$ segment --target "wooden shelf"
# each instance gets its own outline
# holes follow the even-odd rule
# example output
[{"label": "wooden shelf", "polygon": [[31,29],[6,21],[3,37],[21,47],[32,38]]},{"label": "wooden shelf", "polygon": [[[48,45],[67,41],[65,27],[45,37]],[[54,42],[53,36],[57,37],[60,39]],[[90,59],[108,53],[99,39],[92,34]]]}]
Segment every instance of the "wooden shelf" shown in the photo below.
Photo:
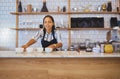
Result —
[{"label": "wooden shelf", "polygon": [[112,30],[112,28],[71,28],[68,30]]},{"label": "wooden shelf", "polygon": [[16,15],[34,15],[47,14],[119,14],[119,12],[11,12],[11,14]]},{"label": "wooden shelf", "polygon": [[16,30],[40,30],[40,28],[11,28],[9,29]]},{"label": "wooden shelf", "polygon": [[[55,28],[58,30],[112,30],[112,28]],[[11,28],[9,29],[16,30],[40,30],[42,28]]]},{"label": "wooden shelf", "polygon": [[119,12],[108,12],[104,11],[106,12],[70,12],[70,14],[119,14]]},{"label": "wooden shelf", "polygon": [[34,15],[47,14],[68,14],[68,12],[11,12],[11,14],[16,15]]},{"label": "wooden shelf", "polygon": [[[11,28],[9,29],[16,30],[39,30],[43,28]],[[55,28],[58,30],[68,30],[68,28]]]}]

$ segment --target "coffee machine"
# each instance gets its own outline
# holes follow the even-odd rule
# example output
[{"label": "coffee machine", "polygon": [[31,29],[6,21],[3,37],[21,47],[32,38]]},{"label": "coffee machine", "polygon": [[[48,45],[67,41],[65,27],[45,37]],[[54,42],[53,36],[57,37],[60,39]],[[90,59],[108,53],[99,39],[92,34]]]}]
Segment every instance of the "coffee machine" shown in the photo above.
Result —
[{"label": "coffee machine", "polygon": [[113,29],[111,32],[111,40],[114,42],[119,42],[120,41],[120,37],[117,29]]},{"label": "coffee machine", "polygon": [[120,53],[120,35],[118,31],[118,29],[113,29],[111,32],[111,37],[112,43],[114,50],[115,53]]}]

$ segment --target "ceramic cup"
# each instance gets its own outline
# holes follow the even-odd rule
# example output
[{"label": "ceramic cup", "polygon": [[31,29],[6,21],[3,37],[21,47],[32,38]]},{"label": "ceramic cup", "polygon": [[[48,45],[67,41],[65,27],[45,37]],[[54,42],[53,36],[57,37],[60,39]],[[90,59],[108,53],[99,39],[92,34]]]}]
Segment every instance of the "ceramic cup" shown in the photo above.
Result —
[{"label": "ceramic cup", "polygon": [[42,51],[43,53],[43,48],[39,47],[35,49],[37,50],[36,51],[41,53]]},{"label": "ceramic cup", "polygon": [[24,52],[24,48],[15,48],[16,53],[20,53]]},{"label": "ceramic cup", "polygon": [[52,52],[53,49],[51,48],[45,48],[45,52],[48,53]]},{"label": "ceramic cup", "polygon": [[27,48],[26,51],[27,52],[29,53],[34,52],[34,48]]},{"label": "ceramic cup", "polygon": [[95,53],[100,53],[100,48],[94,47],[92,51]]}]

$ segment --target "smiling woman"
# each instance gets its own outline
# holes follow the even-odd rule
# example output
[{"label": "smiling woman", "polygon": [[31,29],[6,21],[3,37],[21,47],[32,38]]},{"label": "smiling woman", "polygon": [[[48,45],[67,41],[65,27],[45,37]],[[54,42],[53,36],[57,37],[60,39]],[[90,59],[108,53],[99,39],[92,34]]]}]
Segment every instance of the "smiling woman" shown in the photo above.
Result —
[{"label": "smiling woman", "polygon": [[55,25],[53,17],[49,15],[48,15],[44,17],[43,20],[43,25],[44,25],[43,29],[39,31],[36,35],[37,36],[35,36],[24,45],[22,47],[25,49],[36,42],[39,38],[43,38],[41,40],[42,47],[45,48],[52,48],[52,50],[56,50],[57,48],[62,47],[61,35],[59,31],[55,30]]}]

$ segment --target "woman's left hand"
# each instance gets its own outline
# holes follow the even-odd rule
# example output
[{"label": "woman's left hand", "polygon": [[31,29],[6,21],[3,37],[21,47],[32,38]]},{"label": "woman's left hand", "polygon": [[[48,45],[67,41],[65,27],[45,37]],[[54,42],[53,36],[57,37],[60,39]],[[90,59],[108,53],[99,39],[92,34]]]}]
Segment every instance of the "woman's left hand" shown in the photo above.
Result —
[{"label": "woman's left hand", "polygon": [[48,48],[52,48],[54,50],[56,48],[56,44],[51,44],[53,45],[48,46]]}]

